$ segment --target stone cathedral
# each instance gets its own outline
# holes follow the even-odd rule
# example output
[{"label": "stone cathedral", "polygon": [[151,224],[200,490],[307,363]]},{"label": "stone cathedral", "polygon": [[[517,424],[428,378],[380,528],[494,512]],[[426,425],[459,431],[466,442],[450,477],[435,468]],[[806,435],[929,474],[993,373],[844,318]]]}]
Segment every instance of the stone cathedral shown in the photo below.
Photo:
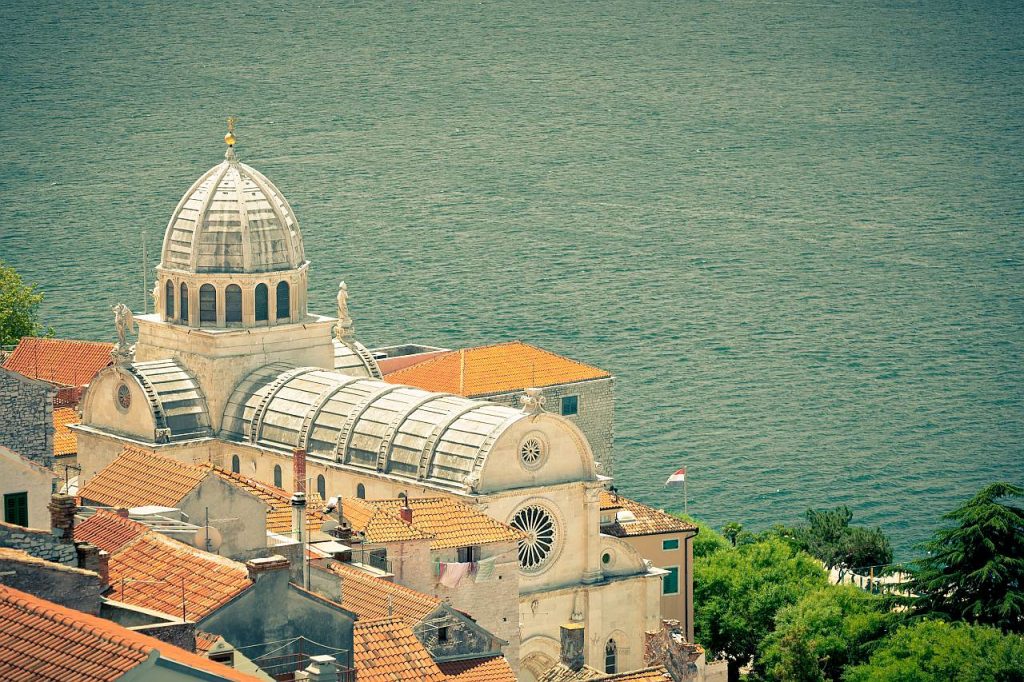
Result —
[{"label": "stone cathedral", "polygon": [[[322,479],[328,495],[375,498],[451,496],[525,532],[527,538],[499,566],[518,587],[507,609],[481,590],[473,603],[458,605],[508,643],[506,655],[526,681],[558,661],[560,624],[582,622],[587,632],[587,661],[601,661],[610,637],[618,641],[621,670],[643,667],[643,632],[659,629],[662,571],[654,568],[621,539],[600,534],[600,494],[610,481],[599,475],[588,440],[570,420],[545,411],[535,390],[524,396],[522,409],[383,382],[374,356],[355,339],[345,284],[339,288],[336,317],[321,315],[307,309],[308,268],[298,219],[281,191],[261,173],[236,158],[233,134],[228,132],[226,159],[201,175],[177,203],[166,229],[154,292],[156,313],[134,316],[124,307],[118,311],[119,342],[114,352],[116,363],[95,376],[82,402],[82,424],[77,429],[83,483],[131,444],[186,461],[209,461],[238,468],[244,474],[290,489],[293,451],[306,450],[308,476]],[[139,332],[133,346],[126,337],[135,324]]]}]

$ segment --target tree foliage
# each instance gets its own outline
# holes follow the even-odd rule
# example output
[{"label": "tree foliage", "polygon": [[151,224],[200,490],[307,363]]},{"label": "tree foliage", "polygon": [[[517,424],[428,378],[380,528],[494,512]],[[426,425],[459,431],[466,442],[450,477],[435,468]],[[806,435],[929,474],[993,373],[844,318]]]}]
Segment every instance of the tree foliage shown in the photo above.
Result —
[{"label": "tree foliage", "polygon": [[926,620],[900,629],[882,642],[866,663],[848,668],[843,679],[847,682],[1018,682],[1024,680],[1024,640],[1014,635],[1005,635],[996,628]]},{"label": "tree foliage", "polygon": [[694,591],[696,639],[709,651],[709,657],[723,652],[728,659],[731,679],[737,679],[739,668],[756,653],[759,642],[772,631],[776,614],[781,608],[794,604],[806,593],[827,585],[826,575],[814,559],[778,539],[769,539],[715,552],[695,560]]},{"label": "tree foliage", "polygon": [[832,586],[806,595],[795,604],[780,610],[776,619],[776,628],[762,643],[756,661],[767,679],[791,682],[820,682],[840,680],[843,668],[852,662],[865,661],[878,640],[896,625],[897,617],[884,599],[852,586]]},{"label": "tree foliage", "polygon": [[836,567],[856,568],[889,564],[893,557],[892,548],[886,536],[879,528],[871,529],[849,525],[853,514],[846,505],[830,510],[818,510],[810,509],[806,512],[807,524],[786,530],[792,533],[792,541],[823,562],[830,569]]},{"label": "tree foliage", "polygon": [[22,337],[29,336],[52,335],[53,329],[44,329],[38,319],[38,308],[43,299],[43,294],[35,292],[35,285],[25,285],[18,273],[12,268],[0,261],[0,346],[17,344]]},{"label": "tree foliage", "polygon": [[986,487],[961,506],[943,517],[956,525],[936,531],[933,539],[922,547],[928,552],[926,557],[914,563],[910,588],[917,596],[913,606],[918,613],[938,614],[951,619],[991,625],[1013,632],[1024,632],[1024,509],[1000,501],[1006,498],[1022,498],[1024,489],[1007,483],[995,483]]},{"label": "tree foliage", "polygon": [[693,541],[693,551],[695,559],[708,556],[720,550],[727,549],[731,546],[727,540],[710,526],[703,522],[687,515],[680,514],[676,514],[677,518],[693,524],[698,527],[698,532]]}]

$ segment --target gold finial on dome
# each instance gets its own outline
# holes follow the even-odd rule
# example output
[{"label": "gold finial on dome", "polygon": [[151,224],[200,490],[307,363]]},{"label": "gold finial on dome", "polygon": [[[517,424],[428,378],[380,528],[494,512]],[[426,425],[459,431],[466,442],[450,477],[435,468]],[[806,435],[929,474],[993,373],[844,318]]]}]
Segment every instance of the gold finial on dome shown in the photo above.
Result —
[{"label": "gold finial on dome", "polygon": [[238,120],[236,116],[229,116],[227,119],[228,132],[224,137],[225,143],[229,146],[225,154],[225,158],[230,162],[236,161],[233,149],[236,142],[234,131],[235,124]]}]

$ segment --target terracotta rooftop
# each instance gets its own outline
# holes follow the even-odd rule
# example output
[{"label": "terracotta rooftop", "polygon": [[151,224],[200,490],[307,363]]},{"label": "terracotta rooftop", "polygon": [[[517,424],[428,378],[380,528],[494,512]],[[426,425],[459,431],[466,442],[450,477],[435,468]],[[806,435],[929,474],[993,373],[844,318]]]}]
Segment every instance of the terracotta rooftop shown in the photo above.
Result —
[{"label": "terracotta rooftop", "polygon": [[574,671],[563,664],[559,663],[540,676],[539,682],[666,682],[672,679],[664,666],[657,666],[628,672],[607,674],[588,665],[584,665],[580,670]]},{"label": "terracotta rooftop", "polygon": [[329,570],[341,578],[342,606],[356,614],[360,620],[373,620],[391,617],[403,618],[411,625],[415,625],[432,613],[441,605],[442,600],[373,576],[358,568],[341,563],[332,564]]},{"label": "terracotta rooftop", "polygon": [[77,454],[77,443],[76,434],[67,425],[79,423],[80,419],[75,409],[69,407],[53,408],[52,418],[54,427],[54,456],[64,456]]},{"label": "terracotta rooftop", "polygon": [[205,552],[162,535],[134,521],[120,517],[114,512],[99,509],[94,516],[75,527],[75,540],[89,542],[109,552],[109,577],[112,588],[111,599],[159,611],[177,617],[182,616],[182,589],[184,585],[185,612],[188,620],[198,620],[215,610],[252,584],[245,565],[226,558]]},{"label": "terracotta rooftop", "polygon": [[516,677],[507,660],[502,656],[495,657],[446,662],[442,662],[437,665],[451,682],[515,682]]},{"label": "terracotta rooftop", "polygon": [[62,339],[23,337],[3,365],[5,369],[15,371],[25,376],[64,386],[79,386],[89,383],[94,375],[101,369],[112,364],[111,353],[114,344]]},{"label": "terracotta rooftop", "polygon": [[[280,534],[288,534],[292,532],[291,509],[291,493],[272,485],[215,466],[211,469],[224,480],[256,496],[268,505],[267,520],[267,531]],[[324,505],[323,501],[315,491],[307,491],[307,507],[306,518],[308,531],[319,531],[327,517],[322,511]]]},{"label": "terracotta rooftop", "polygon": [[217,679],[251,682],[258,679],[158,640],[127,629],[113,622],[60,606],[6,586],[0,585],[0,670],[0,678],[13,682],[44,681],[106,682],[118,679],[141,664],[155,652],[162,658],[203,671]]},{"label": "terracotta rooftop", "polygon": [[637,536],[688,531],[695,531],[698,527],[666,513],[622,496],[615,496],[607,491],[602,491],[600,499],[601,509],[621,508],[622,510],[632,512],[637,521],[618,522],[602,525],[601,532],[618,537]]},{"label": "terracotta rooftop", "polygon": [[353,652],[357,679],[361,682],[443,682],[447,678],[437,666],[424,646],[415,636],[410,626],[403,619],[393,618],[369,621],[356,621],[353,631]]},{"label": "terracotta rooftop", "polygon": [[542,387],[610,377],[608,372],[519,341],[515,341],[448,352],[385,375],[385,381],[396,384],[410,385],[430,391],[456,394],[467,397],[477,397],[523,390],[529,387]]},{"label": "terracotta rooftop", "polygon": [[[412,510],[412,527],[431,538],[431,549],[435,550],[485,544],[496,542],[517,542],[524,537],[523,533],[492,518],[472,507],[449,498],[438,497],[434,498],[409,498],[408,504]],[[397,518],[405,502],[399,499],[369,501],[367,504]]]},{"label": "terracotta rooftop", "polygon": [[221,636],[197,629],[195,632],[195,645],[196,653],[205,657],[221,639]]},{"label": "terracotta rooftop", "polygon": [[346,498],[342,500],[344,518],[352,525],[353,531],[363,533],[367,542],[380,543],[426,539],[430,539],[430,536],[413,525],[406,524],[396,513],[392,513],[366,501],[356,498]]},{"label": "terracotta rooftop", "polygon": [[104,510],[99,510],[91,517],[75,525],[73,533],[75,542],[86,542],[92,544],[109,553],[116,551],[139,536],[149,531],[148,527],[143,524],[123,517],[112,511]]},{"label": "terracotta rooftop", "polygon": [[148,451],[129,446],[124,448],[120,455],[79,489],[79,495],[83,500],[114,507],[136,507],[150,505],[174,507],[208,475],[210,469],[186,463]]}]

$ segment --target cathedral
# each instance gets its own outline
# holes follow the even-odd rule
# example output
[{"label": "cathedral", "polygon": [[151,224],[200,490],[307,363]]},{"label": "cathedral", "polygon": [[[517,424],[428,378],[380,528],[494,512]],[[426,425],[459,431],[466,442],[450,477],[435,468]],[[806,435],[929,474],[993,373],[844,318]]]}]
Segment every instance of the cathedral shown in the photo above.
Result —
[{"label": "cathedral", "polygon": [[[602,533],[602,497],[611,480],[600,475],[589,441],[571,420],[544,410],[542,390],[527,389],[518,408],[385,382],[373,354],[355,339],[345,283],[339,287],[335,317],[307,310],[308,268],[298,219],[281,191],[264,175],[236,158],[233,133],[228,133],[226,159],[201,175],[183,195],[167,223],[154,291],[155,313],[134,315],[124,305],[117,308],[118,341],[113,364],[95,376],[82,401],[82,423],[76,427],[82,483],[109,464],[127,445],[146,448],[185,462],[208,461],[286,489],[292,489],[293,453],[305,452],[307,478],[323,498],[452,497],[526,534],[505,562],[508,575],[518,583],[517,600],[506,608],[493,604],[485,588],[452,603],[508,643],[505,652],[523,680],[533,680],[559,660],[559,626],[581,624],[586,632],[585,659],[599,666],[613,640],[620,670],[643,667],[644,632],[659,630],[664,571],[653,566],[622,538]],[[137,324],[137,341],[128,338]]]}]

